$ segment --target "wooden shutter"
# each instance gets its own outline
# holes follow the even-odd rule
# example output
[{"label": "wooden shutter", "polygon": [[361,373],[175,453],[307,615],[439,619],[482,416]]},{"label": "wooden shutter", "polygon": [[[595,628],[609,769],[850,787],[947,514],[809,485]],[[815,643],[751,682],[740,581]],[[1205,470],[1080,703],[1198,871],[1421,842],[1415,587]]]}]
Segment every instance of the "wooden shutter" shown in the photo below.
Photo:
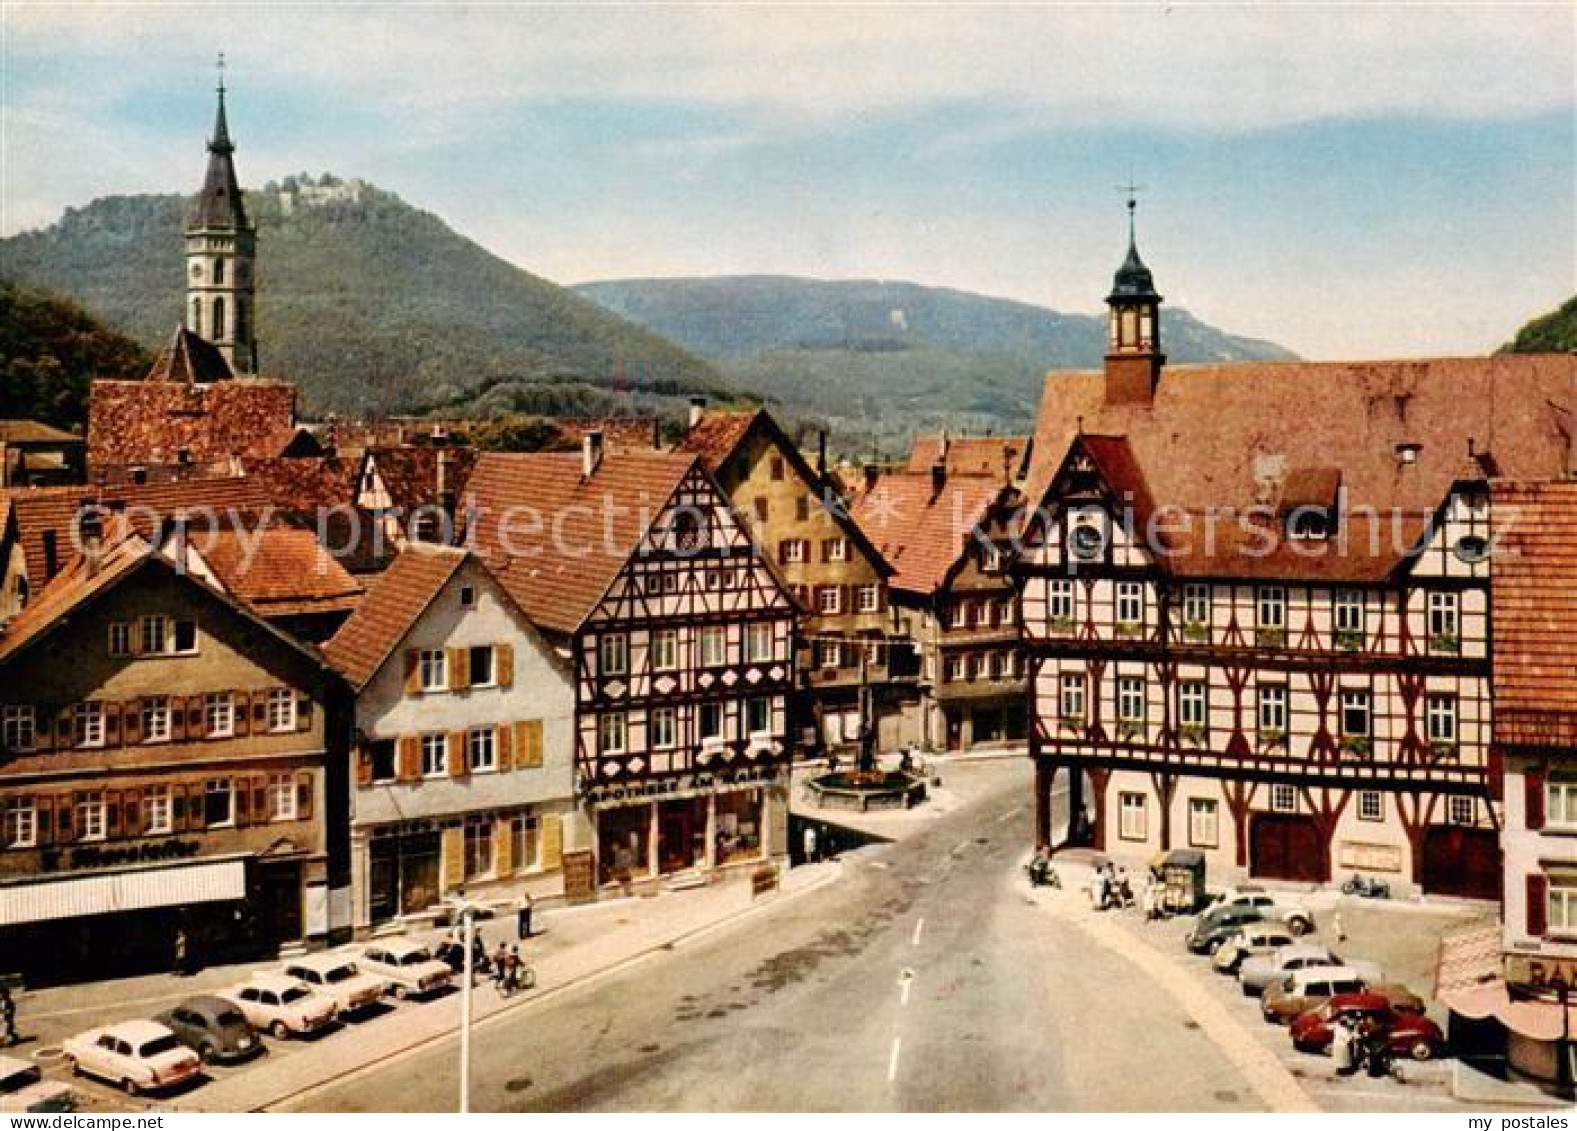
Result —
[{"label": "wooden shutter", "polygon": [[269,818],[264,805],[257,805],[255,813],[249,777],[239,777],[232,780],[233,815],[235,827],[240,828],[252,823],[263,823]]},{"label": "wooden shutter", "polygon": [[403,782],[417,781],[420,776],[420,738],[413,736],[405,736],[398,739],[397,748],[397,779]]},{"label": "wooden shutter", "polygon": [[56,828],[56,844],[71,844],[75,838],[74,819],[74,795],[68,793],[55,796]]},{"label": "wooden shutter", "polygon": [[464,690],[470,686],[469,648],[449,648],[447,652],[448,678],[450,691]]},{"label": "wooden shutter", "polygon": [[1529,935],[1535,937],[1544,937],[1547,933],[1548,878],[1542,873],[1534,873],[1526,876],[1526,928]]},{"label": "wooden shutter", "polygon": [[312,772],[307,770],[302,770],[296,774],[297,811],[296,815],[298,820],[308,820],[312,818],[314,805],[314,776]]},{"label": "wooden shutter", "polygon": [[186,807],[185,788],[179,785],[172,785],[170,789],[171,819],[170,828],[171,832],[179,832],[185,829],[186,823]]},{"label": "wooden shutter", "polygon": [[167,698],[169,738],[173,742],[183,742],[187,736],[186,700],[179,696],[171,696]]},{"label": "wooden shutter", "polygon": [[529,720],[514,724],[514,742],[513,765],[517,768],[541,768],[543,761],[543,724],[541,720]]},{"label": "wooden shutter", "polygon": [[296,720],[298,732],[307,732],[313,727],[313,715],[314,701],[312,695],[305,691],[298,691],[296,699]]},{"label": "wooden shutter", "polygon": [[68,705],[57,712],[56,721],[57,748],[62,750],[71,748],[77,743],[74,731],[74,715],[72,707]]},{"label": "wooden shutter", "polygon": [[143,738],[142,731],[142,705],[140,700],[135,699],[124,703],[123,708],[123,721],[124,745],[131,746],[140,744]]},{"label": "wooden shutter", "polygon": [[420,659],[418,650],[411,649],[405,652],[404,669],[404,690],[406,695],[411,696],[419,695],[421,691],[420,676]]},{"label": "wooden shutter", "polygon": [[104,791],[104,804],[105,808],[104,819],[106,838],[117,838],[122,834],[121,821],[121,805],[122,795],[120,791]]},{"label": "wooden shutter", "polygon": [[1529,765],[1524,771],[1525,827],[1530,830],[1543,829],[1545,821],[1545,767]]},{"label": "wooden shutter", "polygon": [[445,892],[462,887],[464,882],[464,841],[463,830],[460,826],[442,829],[441,839],[443,890]]},{"label": "wooden shutter", "polygon": [[515,869],[513,854],[513,838],[512,833],[513,819],[508,816],[496,820],[494,834],[494,852],[495,874],[501,877],[512,874]]},{"label": "wooden shutter", "polygon": [[495,671],[495,681],[498,687],[507,688],[512,686],[514,674],[514,650],[512,644],[506,643],[496,644],[494,651]]},{"label": "wooden shutter", "polygon": [[102,706],[104,721],[105,745],[112,748],[120,746],[122,741],[122,705],[117,702],[104,702]]},{"label": "wooden shutter", "polygon": [[261,734],[266,733],[268,729],[268,705],[269,691],[265,689],[252,692],[250,696],[250,710],[252,721],[252,729],[254,733]]},{"label": "wooden shutter", "polygon": [[54,842],[55,832],[53,819],[54,811],[54,799],[47,795],[34,797],[35,819],[37,823],[37,843],[41,846],[47,846]]},{"label": "wooden shutter", "polygon": [[122,795],[122,806],[123,816],[122,827],[125,836],[132,837],[140,836],[143,830],[140,789],[126,790]]},{"label": "wooden shutter", "polygon": [[507,771],[513,768],[514,762],[513,745],[513,727],[509,725],[501,725],[495,728],[495,744],[497,764],[500,771]]},{"label": "wooden shutter", "polygon": [[543,816],[541,823],[541,852],[542,866],[546,871],[560,868],[562,861],[562,818],[557,815]]},{"label": "wooden shutter", "polygon": [[447,734],[446,769],[450,777],[465,777],[469,771],[467,760],[466,739],[466,732],[458,731]]},{"label": "wooden shutter", "polygon": [[241,738],[250,734],[250,717],[247,692],[231,692],[232,728],[235,735]]},{"label": "wooden shutter", "polygon": [[355,778],[358,787],[367,787],[373,784],[373,761],[370,749],[364,745],[357,747],[356,755]]},{"label": "wooden shutter", "polygon": [[187,719],[186,730],[188,742],[207,737],[206,716],[206,696],[202,695],[189,697],[186,701],[186,713]]}]

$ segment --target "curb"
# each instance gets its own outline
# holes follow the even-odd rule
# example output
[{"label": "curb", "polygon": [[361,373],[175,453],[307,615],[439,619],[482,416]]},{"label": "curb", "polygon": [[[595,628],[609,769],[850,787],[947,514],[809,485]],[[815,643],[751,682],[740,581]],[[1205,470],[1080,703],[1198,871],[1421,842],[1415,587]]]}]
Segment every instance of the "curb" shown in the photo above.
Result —
[{"label": "curb", "polygon": [[[657,939],[641,949],[528,997],[508,1002],[486,1016],[472,1021],[473,1034],[525,1008],[536,1006],[614,975],[657,954],[696,940],[750,916],[781,905],[843,878],[845,865],[838,859],[834,868],[790,892],[779,892],[776,898],[751,904],[709,922],[684,928],[676,934]],[[440,1033],[424,1037],[369,1064],[364,1064],[285,1092],[249,1108],[252,1113],[268,1112],[283,1104],[345,1081],[383,1069],[398,1061],[444,1042],[458,1039],[458,1029],[447,1029]]]}]

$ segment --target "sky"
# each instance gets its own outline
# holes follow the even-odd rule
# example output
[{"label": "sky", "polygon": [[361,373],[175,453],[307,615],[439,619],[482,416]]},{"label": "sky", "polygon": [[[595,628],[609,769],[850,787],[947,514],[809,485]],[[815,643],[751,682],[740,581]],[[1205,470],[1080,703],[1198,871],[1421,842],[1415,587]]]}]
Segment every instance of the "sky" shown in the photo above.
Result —
[{"label": "sky", "polygon": [[1577,3],[767,4],[23,3],[0,0],[0,236],[52,223],[65,209],[111,193],[194,191],[202,179],[217,54],[224,51],[237,167],[245,187],[304,171],[370,179],[519,266],[560,283],[612,278],[754,273],[905,280],[1030,301],[1068,312],[1097,312],[1127,241],[1120,184],[1139,183],[1139,246],[1167,300],[1228,331],[1271,339],[1314,359],[1480,354],[1506,341],[1520,324],[1577,293]]}]

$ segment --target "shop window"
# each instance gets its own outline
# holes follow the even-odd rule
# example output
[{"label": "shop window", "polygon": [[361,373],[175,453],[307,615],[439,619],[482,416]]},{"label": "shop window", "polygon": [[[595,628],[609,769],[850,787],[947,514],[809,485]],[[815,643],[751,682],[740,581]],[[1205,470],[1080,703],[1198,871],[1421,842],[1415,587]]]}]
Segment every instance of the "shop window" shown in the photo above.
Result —
[{"label": "shop window", "polygon": [[509,828],[511,855],[516,871],[525,872],[541,869],[541,843],[540,820],[536,815],[522,814],[511,817]]},{"label": "shop window", "polygon": [[760,790],[751,789],[716,795],[715,803],[716,841],[716,856],[718,863],[723,864],[760,857],[761,851],[762,794]]},{"label": "shop window", "polygon": [[489,817],[467,819],[464,830],[464,878],[469,881],[491,876],[494,870],[494,859],[493,820]]}]

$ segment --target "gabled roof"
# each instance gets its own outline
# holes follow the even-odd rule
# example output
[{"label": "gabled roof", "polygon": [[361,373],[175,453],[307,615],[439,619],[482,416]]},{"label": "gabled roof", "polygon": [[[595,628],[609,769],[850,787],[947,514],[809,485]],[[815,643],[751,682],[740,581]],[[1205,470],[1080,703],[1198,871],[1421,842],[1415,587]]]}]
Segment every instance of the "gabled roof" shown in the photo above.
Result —
[{"label": "gabled roof", "polygon": [[82,437],[61,430],[38,421],[25,419],[0,419],[0,442],[9,443],[81,444],[85,442]]},{"label": "gabled roof", "polygon": [[985,476],[947,475],[939,492],[931,475],[905,471],[883,474],[872,488],[860,492],[851,506],[852,516],[866,535],[896,571],[890,582],[891,588],[923,595],[932,595],[944,587],[952,571],[965,554],[973,530],[986,520],[1006,489],[998,479]]},{"label": "gabled roof", "polygon": [[559,431],[566,446],[579,446],[586,434],[593,431],[602,433],[606,450],[617,448],[629,450],[661,450],[660,421],[659,417],[621,416],[617,417],[551,417],[551,422]]},{"label": "gabled roof", "polygon": [[763,409],[746,412],[705,411],[697,423],[688,429],[676,446],[676,450],[693,453],[700,456],[714,475],[730,459],[754,428],[759,418],[766,414]]},{"label": "gabled roof", "polygon": [[239,531],[228,527],[192,536],[193,545],[229,593],[267,617],[353,610],[362,597],[362,587],[318,542],[313,531],[273,525],[260,530]]},{"label": "gabled roof", "polygon": [[1577,749],[1577,479],[1558,482],[1498,482],[1492,485],[1492,512],[1497,530],[1494,548],[1491,606],[1495,740]]},{"label": "gabled roof", "polygon": [[444,463],[444,490],[459,497],[479,453],[471,447],[423,445],[368,449],[363,458],[373,462],[395,508],[404,514],[440,503],[438,477],[440,456]]},{"label": "gabled roof", "polygon": [[471,539],[505,589],[538,627],[566,635],[577,630],[639,547],[649,527],[698,460],[695,454],[616,450],[605,454],[591,477],[583,475],[581,453],[482,453],[472,471],[463,504]]},{"label": "gabled roof", "polygon": [[255,482],[262,493],[272,505],[281,510],[296,514],[308,514],[322,508],[350,506],[355,502],[358,468],[357,461],[336,456],[303,457],[244,458],[242,464],[247,477]]},{"label": "gabled roof", "polygon": [[168,381],[189,384],[205,384],[234,379],[236,375],[230,364],[218,348],[183,325],[175,331],[170,341],[158,354],[145,379],[149,381]]},{"label": "gabled roof", "polygon": [[1005,481],[1017,481],[1027,469],[1032,445],[1029,436],[972,436],[950,437],[943,433],[915,436],[910,449],[907,470],[913,472],[926,472],[941,461],[949,474],[994,476]]},{"label": "gabled roof", "polygon": [[409,544],[371,587],[356,610],[322,648],[327,659],[357,691],[366,686],[439,593],[471,555],[463,549],[416,543]]}]

